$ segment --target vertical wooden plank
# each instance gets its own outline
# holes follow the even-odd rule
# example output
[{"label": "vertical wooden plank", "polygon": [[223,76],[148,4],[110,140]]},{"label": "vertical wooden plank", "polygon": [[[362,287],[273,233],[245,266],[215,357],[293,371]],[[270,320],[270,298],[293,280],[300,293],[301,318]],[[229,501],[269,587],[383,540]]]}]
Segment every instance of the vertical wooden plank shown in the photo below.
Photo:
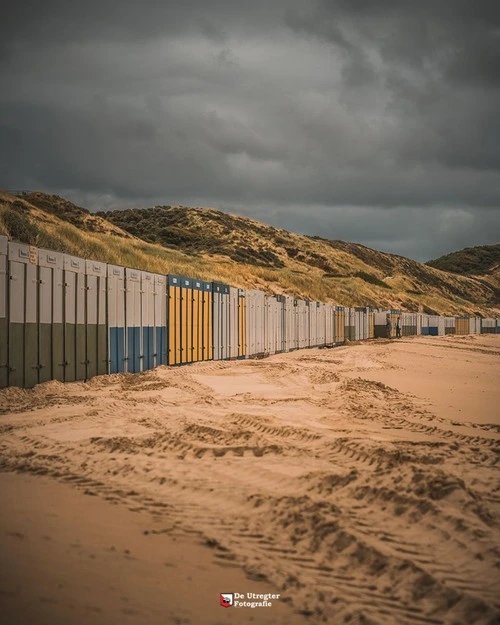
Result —
[{"label": "vertical wooden plank", "polygon": [[209,337],[208,346],[208,359],[213,361],[214,357],[214,342],[213,333],[214,329],[213,310],[213,293],[211,289],[207,291],[208,302],[208,306],[207,310],[208,314],[208,333]]},{"label": "vertical wooden plank", "polygon": [[155,360],[154,365],[158,366],[167,364],[167,347],[166,343],[167,331],[167,301],[166,276],[155,274],[154,281],[154,317],[155,339]]},{"label": "vertical wooden plank", "polygon": [[168,282],[167,286],[168,292],[168,305],[169,309],[168,320],[168,364],[172,365],[176,364],[176,311],[175,290],[175,286],[173,282],[175,278],[171,276],[168,276]]},{"label": "vertical wooden plank", "polygon": [[76,273],[64,271],[64,277],[64,348],[65,358],[64,362],[65,368],[65,382],[71,382],[77,380],[76,353],[76,291],[78,287]]},{"label": "vertical wooden plank", "polygon": [[142,365],[142,370],[150,370],[154,368],[155,354],[154,336],[155,334],[155,322],[154,318],[155,314],[154,308],[155,304],[155,275],[149,272],[141,271],[140,294],[141,311],[140,324],[140,328],[142,343],[141,357]]},{"label": "vertical wooden plank", "polygon": [[98,340],[97,336],[98,316],[98,278],[92,270],[91,264],[87,260],[86,293],[86,360],[86,380],[97,375],[97,350]]},{"label": "vertical wooden plank", "polygon": [[201,299],[202,289],[201,281],[194,280],[192,293],[193,303],[193,361],[200,361],[202,358],[202,345],[201,332],[202,328],[201,321],[202,320],[201,313]]},{"label": "vertical wooden plank", "polygon": [[201,281],[198,291],[198,302],[197,306],[198,312],[197,311],[198,327],[198,339],[197,337],[198,345],[198,360],[201,361],[203,360],[204,329],[203,324],[203,284]]},{"label": "vertical wooden plank", "polygon": [[229,358],[229,339],[230,341],[229,332],[229,294],[226,285],[222,285],[221,290],[221,295],[220,299],[221,309],[219,329],[220,347],[220,358],[225,359]]},{"label": "vertical wooden plank", "polygon": [[106,263],[99,263],[95,261],[86,261],[86,268],[87,281],[86,308],[86,316],[87,335],[86,339],[87,347],[87,378],[90,378],[101,373],[103,368],[101,362],[106,360],[106,355],[102,351],[103,347],[100,341],[99,329],[105,319],[106,306],[105,297],[105,287],[103,284],[107,271]]},{"label": "vertical wooden plank", "polygon": [[8,352],[9,374],[9,385],[30,388],[37,384],[39,379],[38,334],[38,250],[31,246],[9,242],[7,248],[7,259],[9,276],[8,297],[9,326],[8,333],[9,343]]},{"label": "vertical wooden plank", "polygon": [[52,277],[52,378],[64,382],[65,361],[64,350],[64,258],[63,254],[44,251],[44,262],[51,267]]},{"label": "vertical wooden plank", "polygon": [[86,321],[87,309],[86,305],[87,295],[87,290],[85,270],[85,261],[79,258],[80,264],[76,277],[76,352],[75,356],[76,360],[76,380],[87,380],[87,367],[88,361],[87,354]]},{"label": "vertical wooden plank", "polygon": [[193,362],[193,336],[194,332],[193,323],[193,296],[192,281],[185,277],[183,280],[183,302],[185,314],[183,322],[183,326],[185,337],[183,344],[185,349],[184,356],[184,362],[188,363]]},{"label": "vertical wooden plank", "polygon": [[30,246],[30,257],[29,261],[26,265],[26,297],[25,320],[25,387],[30,388],[39,383],[39,351],[38,340],[39,336],[38,325],[38,292],[39,288],[38,279],[37,254],[37,250]]},{"label": "vertical wooden plank", "polygon": [[97,375],[101,375],[109,373],[109,349],[107,341],[107,320],[108,316],[107,307],[107,268],[106,264],[102,263],[103,266],[101,274],[98,278],[98,314],[97,337]]},{"label": "vertical wooden plank", "polygon": [[9,342],[8,337],[8,319],[7,315],[8,309],[8,274],[7,267],[8,263],[7,256],[8,246],[7,237],[0,235],[0,388],[4,388],[8,386],[8,346]]},{"label": "vertical wooden plank", "polygon": [[124,268],[113,265],[107,265],[107,321],[108,325],[107,336],[109,367],[110,373],[118,373],[125,371],[125,330],[124,326],[125,320],[125,295]]},{"label": "vertical wooden plank", "polygon": [[210,351],[210,323],[209,308],[211,304],[210,300],[211,288],[211,284],[207,282],[203,282],[202,285],[203,289],[202,296],[202,324],[203,328],[202,335],[202,360],[209,360],[213,357]]},{"label": "vertical wooden plank", "polygon": [[217,360],[221,359],[221,338],[220,334],[221,300],[220,285],[213,283],[212,309],[213,329],[213,359]]},{"label": "vertical wooden plank", "polygon": [[25,319],[26,297],[26,264],[29,257],[29,251],[28,246],[8,242],[8,255],[9,291],[8,295],[9,341],[8,352],[9,374],[9,386],[25,387]]},{"label": "vertical wooden plank", "polygon": [[126,367],[126,371],[130,373],[136,373],[142,371],[143,347],[141,325],[141,271],[127,268],[125,270],[125,331],[126,340],[125,343],[126,352],[125,357]]},{"label": "vertical wooden plank", "polygon": [[[52,316],[53,277],[51,268],[44,266],[40,261],[39,272],[39,360],[40,367],[39,374],[39,382],[41,383],[53,379],[52,370],[52,349],[53,345],[52,322]],[[41,250],[40,255],[46,255]]]}]

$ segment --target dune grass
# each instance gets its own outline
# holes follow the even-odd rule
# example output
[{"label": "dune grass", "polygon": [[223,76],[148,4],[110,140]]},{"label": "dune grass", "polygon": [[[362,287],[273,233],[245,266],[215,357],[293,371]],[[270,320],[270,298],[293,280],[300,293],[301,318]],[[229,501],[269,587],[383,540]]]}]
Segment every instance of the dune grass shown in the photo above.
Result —
[{"label": "dune grass", "polygon": [[[443,272],[408,259],[378,252],[359,245],[308,237],[273,228],[248,219],[208,210],[167,207],[167,218],[160,209],[155,213],[175,225],[175,232],[185,230],[176,245],[168,246],[136,236],[120,227],[133,222],[135,230],[141,231],[140,219],[145,218],[147,225],[151,223],[148,211],[129,211],[112,222],[75,206],[74,214],[70,203],[55,196],[37,195],[41,207],[0,192],[0,232],[25,243],[107,263],[165,274],[175,274],[203,280],[223,282],[241,288],[258,289],[271,293],[286,294],[311,300],[330,302],[346,306],[367,306],[417,311],[419,307],[442,314],[474,314],[479,311],[488,316],[500,313],[499,289],[492,276],[480,280]],[[173,237],[172,232],[159,229],[160,236]]]}]

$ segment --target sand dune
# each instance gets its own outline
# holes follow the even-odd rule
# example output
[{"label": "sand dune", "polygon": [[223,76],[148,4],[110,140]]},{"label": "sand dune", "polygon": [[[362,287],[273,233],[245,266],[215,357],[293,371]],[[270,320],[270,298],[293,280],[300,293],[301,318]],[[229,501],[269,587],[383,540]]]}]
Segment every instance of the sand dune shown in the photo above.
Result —
[{"label": "sand dune", "polygon": [[[500,340],[494,335],[467,337],[420,337],[277,355],[265,360],[201,363],[177,369],[162,368],[139,375],[118,374],[66,385],[51,381],[32,390],[7,389],[0,392],[1,470],[43,476],[43,480],[17,475],[0,475],[4,554],[28,559],[30,551],[18,552],[14,524],[21,521],[12,496],[17,483],[24,501],[40,482],[47,495],[25,512],[24,536],[47,512],[42,501],[71,500],[76,508],[99,521],[100,532],[111,531],[119,510],[121,527],[132,527],[127,543],[148,571],[153,583],[159,582],[150,545],[156,539],[158,549],[175,551],[174,545],[160,542],[168,534],[184,542],[186,552],[208,554],[194,587],[206,589],[188,608],[172,606],[173,597],[190,592],[182,574],[186,565],[177,551],[171,555],[178,574],[168,578],[170,610],[163,623],[304,623],[492,625],[500,621],[500,485],[498,464],[500,445]],[[237,586],[282,594],[273,608],[226,610],[208,603],[210,593],[233,591],[222,586],[232,579]],[[93,603],[103,621],[120,606],[96,590]],[[133,594],[143,574],[140,567],[124,573],[123,585]],[[158,615],[139,610],[124,617],[128,623],[157,622]],[[44,614],[50,616],[51,604],[63,591],[44,585]],[[0,600],[14,613],[21,594],[0,589]],[[55,480],[73,485],[67,495],[51,492]],[[87,527],[73,520],[75,534],[85,543]],[[86,622],[77,605],[70,621]],[[38,567],[41,571],[48,556],[40,549]],[[92,552],[102,556],[105,548],[93,543]],[[145,541],[141,527],[155,528]]]}]

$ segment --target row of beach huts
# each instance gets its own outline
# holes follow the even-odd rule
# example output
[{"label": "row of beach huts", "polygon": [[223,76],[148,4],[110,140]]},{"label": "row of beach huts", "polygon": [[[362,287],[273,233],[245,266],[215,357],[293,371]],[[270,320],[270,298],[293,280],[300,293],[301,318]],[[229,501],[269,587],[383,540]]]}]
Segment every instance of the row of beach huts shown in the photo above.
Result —
[{"label": "row of beach huts", "polygon": [[387,318],[392,321],[393,335],[399,317],[402,336],[459,334],[500,333],[500,319],[473,317],[449,317],[363,307],[352,308],[328,303],[309,301],[283,295],[266,295],[263,291],[241,289],[220,283],[203,281],[180,276],[158,274],[80,258],[11,241],[0,235],[0,387],[15,386],[29,388],[39,383],[55,379],[66,382],[88,379],[96,375],[126,372],[133,373],[149,370],[161,365],[179,365],[201,361],[258,357],[305,348],[335,346],[350,341],[387,337]]}]

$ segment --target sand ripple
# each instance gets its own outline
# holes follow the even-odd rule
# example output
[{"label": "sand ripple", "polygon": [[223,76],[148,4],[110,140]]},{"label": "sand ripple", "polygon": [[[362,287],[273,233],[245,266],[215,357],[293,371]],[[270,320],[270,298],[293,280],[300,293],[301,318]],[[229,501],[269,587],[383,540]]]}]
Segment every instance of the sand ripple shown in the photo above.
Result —
[{"label": "sand ripple", "polygon": [[[153,516],[167,528],[199,533],[223,566],[241,565],[252,579],[272,580],[308,623],[490,625],[500,620],[500,486],[499,473],[500,425],[486,404],[476,400],[477,411],[451,418],[430,386],[435,376],[452,385],[458,366],[469,370],[473,358],[485,377],[474,384],[478,393],[484,384],[490,398],[499,362],[498,337],[485,337],[403,340],[396,345],[384,342],[330,350],[310,350],[249,362],[200,363],[180,369],[161,368],[137,376],[116,374],[69,385],[51,382],[31,390],[7,389],[0,392],[0,469],[51,476],[142,514]],[[427,373],[410,393],[404,386],[427,357]],[[455,388],[466,399],[471,388]],[[495,403],[500,399],[497,385]]]}]

